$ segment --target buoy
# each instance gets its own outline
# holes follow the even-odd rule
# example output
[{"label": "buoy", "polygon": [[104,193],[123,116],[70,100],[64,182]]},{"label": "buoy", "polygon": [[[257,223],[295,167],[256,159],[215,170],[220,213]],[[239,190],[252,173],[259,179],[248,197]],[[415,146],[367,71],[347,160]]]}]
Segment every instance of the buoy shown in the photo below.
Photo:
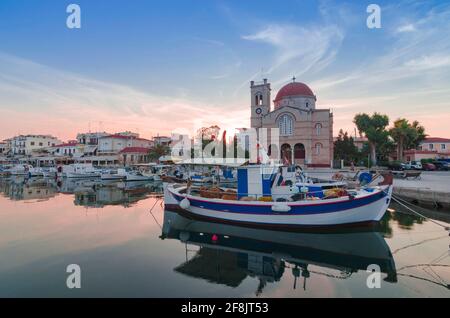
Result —
[{"label": "buoy", "polygon": [[214,243],[218,241],[218,236],[215,234],[212,235],[212,240]]},{"label": "buoy", "polygon": [[291,207],[286,204],[276,204],[272,205],[272,211],[277,212],[289,212],[291,209]]},{"label": "buoy", "polygon": [[190,206],[190,201],[186,198],[184,198],[184,199],[180,201],[179,206],[183,209],[188,209]]}]

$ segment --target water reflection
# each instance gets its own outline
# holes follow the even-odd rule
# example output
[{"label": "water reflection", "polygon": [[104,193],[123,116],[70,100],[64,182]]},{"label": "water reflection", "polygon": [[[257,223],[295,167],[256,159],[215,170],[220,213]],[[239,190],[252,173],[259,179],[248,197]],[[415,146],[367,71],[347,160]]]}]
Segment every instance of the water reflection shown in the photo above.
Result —
[{"label": "water reflection", "polygon": [[12,200],[45,200],[56,196],[60,193],[74,195],[74,205],[80,206],[100,208],[110,205],[120,205],[127,207],[154,194],[160,194],[162,191],[162,184],[145,181],[125,182],[105,182],[98,179],[63,179],[59,180],[43,178],[10,177],[12,178],[0,178],[0,192],[6,197]]},{"label": "water reflection", "polygon": [[[160,198],[161,184],[136,182],[130,183],[117,182],[104,183],[99,180],[55,180],[12,178],[0,180],[0,296],[102,297],[248,297],[258,295],[268,297],[449,297],[450,261],[448,232],[431,222],[393,205],[376,229],[339,233],[308,233],[286,232],[246,228],[192,220],[163,209]],[[83,289],[76,291],[65,288],[66,266],[72,263],[80,264],[83,269]],[[382,288],[377,290],[366,288],[367,266],[372,263],[378,264],[382,271]],[[420,210],[422,214],[449,226],[450,213]],[[100,208],[84,213],[90,207]]]},{"label": "water reflection", "polygon": [[13,177],[15,178],[6,179],[0,178],[0,193],[12,200],[43,200],[51,198],[57,195],[56,184],[54,180],[40,179],[27,179],[19,177]]},{"label": "water reflection", "polygon": [[[338,279],[345,279],[359,271],[366,271],[368,266],[376,263],[384,274],[384,281],[392,283],[397,282],[395,263],[389,247],[381,234],[373,229],[343,231],[332,233],[312,233],[287,232],[248,228],[194,220],[186,218],[174,212],[165,210],[164,215],[164,221],[161,239],[175,239],[185,243],[186,261],[173,269],[185,275],[205,280],[211,283],[220,284],[232,287],[237,287],[248,277],[256,277],[260,282],[254,294],[260,295],[267,284],[280,281],[283,275],[290,275],[294,276],[293,289],[298,288],[298,279],[302,279],[301,288],[307,290],[307,282],[312,273]],[[311,265],[315,266],[313,270],[308,269]],[[334,273],[330,274],[330,268]],[[193,249],[196,245],[197,250]]]}]

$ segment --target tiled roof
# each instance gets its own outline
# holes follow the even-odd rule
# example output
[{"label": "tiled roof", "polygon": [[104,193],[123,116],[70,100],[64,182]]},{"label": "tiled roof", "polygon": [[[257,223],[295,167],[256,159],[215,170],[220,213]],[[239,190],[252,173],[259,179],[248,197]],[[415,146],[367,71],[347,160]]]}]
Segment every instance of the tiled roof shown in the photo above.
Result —
[{"label": "tiled roof", "polygon": [[427,137],[429,138],[425,138],[424,142],[426,143],[430,143],[430,142],[432,143],[437,142],[435,143],[441,142],[446,143],[450,143],[450,139],[446,138],[434,137]]}]

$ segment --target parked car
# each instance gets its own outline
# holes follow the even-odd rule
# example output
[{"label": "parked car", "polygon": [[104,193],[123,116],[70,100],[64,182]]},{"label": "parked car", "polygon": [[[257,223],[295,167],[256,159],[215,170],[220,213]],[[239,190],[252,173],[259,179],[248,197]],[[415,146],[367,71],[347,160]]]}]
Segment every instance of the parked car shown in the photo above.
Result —
[{"label": "parked car", "polygon": [[445,161],[433,161],[432,164],[435,165],[435,166],[437,170],[446,171],[450,170],[450,163]]},{"label": "parked car", "polygon": [[404,164],[396,162],[391,162],[387,164],[387,168],[390,170],[397,171],[403,171],[404,169]]},{"label": "parked car", "polygon": [[432,163],[425,163],[422,165],[423,169],[423,170],[428,171],[433,171],[437,170],[436,166]]},{"label": "parked car", "polygon": [[412,170],[412,169],[416,170],[420,170],[422,169],[422,165],[420,161],[409,161],[404,164],[405,169],[408,170]]}]

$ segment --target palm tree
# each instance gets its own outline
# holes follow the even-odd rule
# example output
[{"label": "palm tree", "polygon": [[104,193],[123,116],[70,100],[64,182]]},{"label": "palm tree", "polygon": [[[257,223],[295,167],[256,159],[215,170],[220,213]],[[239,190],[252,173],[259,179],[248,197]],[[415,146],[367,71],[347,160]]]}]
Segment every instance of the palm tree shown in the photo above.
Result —
[{"label": "palm tree", "polygon": [[166,155],[170,153],[170,149],[168,146],[160,145],[162,144],[158,144],[149,150],[149,157],[152,161],[156,161],[157,160],[162,156]]},{"label": "palm tree", "polygon": [[389,133],[396,143],[397,145],[397,157],[399,161],[403,161],[403,151],[408,148],[416,148],[421,141],[426,137],[424,127],[420,125],[418,121],[414,121],[411,125],[409,121],[403,118],[398,118],[394,123],[394,127],[389,130]]}]

